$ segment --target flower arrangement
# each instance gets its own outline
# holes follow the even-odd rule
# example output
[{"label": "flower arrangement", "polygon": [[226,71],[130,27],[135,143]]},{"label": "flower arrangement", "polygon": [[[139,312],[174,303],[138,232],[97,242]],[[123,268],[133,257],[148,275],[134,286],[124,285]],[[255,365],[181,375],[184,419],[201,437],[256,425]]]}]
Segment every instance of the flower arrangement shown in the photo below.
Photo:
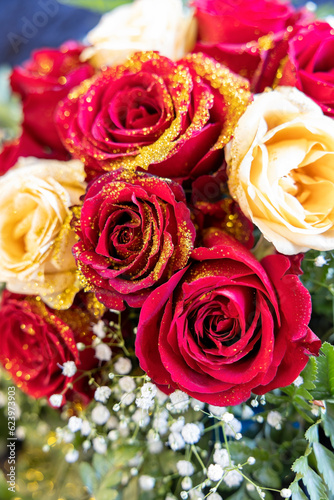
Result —
[{"label": "flower arrangement", "polygon": [[[3,390],[9,385],[7,410],[9,439],[19,439],[24,450],[30,431],[42,445],[24,471],[28,484],[14,472],[10,454],[4,467],[3,499],[9,490],[19,498],[42,498],[75,500],[272,499],[314,500],[331,499],[334,486],[334,336],[333,325],[334,297],[334,92],[333,69],[334,28],[311,11],[280,0],[194,0],[186,7],[178,0],[137,0],[106,13],[83,42],[69,41],[57,49],[35,50],[30,60],[10,73],[11,90],[22,98],[21,135],[4,143],[0,157],[0,279],[4,283],[0,313],[0,356]],[[59,491],[53,459],[66,466],[72,480]],[[48,486],[43,482],[42,463],[49,461],[52,472]],[[20,424],[15,433],[15,415]]]}]

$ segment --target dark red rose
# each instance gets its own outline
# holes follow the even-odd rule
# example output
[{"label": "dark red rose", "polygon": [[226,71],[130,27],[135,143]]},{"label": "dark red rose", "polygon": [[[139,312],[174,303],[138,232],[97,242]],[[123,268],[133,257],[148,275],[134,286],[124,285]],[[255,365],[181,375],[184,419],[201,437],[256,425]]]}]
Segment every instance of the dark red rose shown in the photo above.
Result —
[{"label": "dark red rose", "polygon": [[297,276],[291,273],[289,259],[282,255],[271,255],[258,262],[248,250],[230,236],[216,230],[206,236],[205,243],[208,247],[196,248],[192,254],[193,262],[186,268],[173,275],[169,281],[153,291],[141,310],[136,341],[136,354],[142,368],[165,393],[179,389],[202,401],[219,406],[238,404],[248,399],[251,393],[260,394],[292,383],[307,363],[309,353],[317,355],[321,345],[320,341],[308,327],[311,311],[310,295]]},{"label": "dark red rose", "polygon": [[140,307],[154,287],[169,279],[172,274],[186,265],[194,244],[195,229],[190,219],[190,212],[186,205],[183,189],[172,181],[168,182],[145,173],[130,174],[126,171],[116,171],[103,175],[91,184],[85,197],[80,217],[73,223],[80,241],[72,248],[78,266],[87,282],[88,288],[92,290],[103,304],[112,309],[124,310],[124,299],[131,307]]},{"label": "dark red rose", "polygon": [[59,130],[65,145],[73,156],[85,162],[87,175],[90,179],[104,171],[114,170],[120,167],[140,167],[155,175],[177,179],[193,178],[219,168],[223,159],[223,147],[229,140],[237,122],[250,100],[250,94],[245,80],[231,73],[211,59],[199,54],[190,55],[176,63],[154,52],[135,53],[125,65],[109,68],[92,80],[90,85],[86,83],[71,94],[58,111]]},{"label": "dark red rose", "polygon": [[5,143],[0,154],[0,175],[5,174],[11,167],[15,165],[20,157],[25,157],[32,156],[38,158],[49,159],[68,160],[68,153],[61,154],[60,152],[54,152],[49,149],[38,142],[30,135],[25,131],[23,131],[20,137]]},{"label": "dark red rose", "polygon": [[84,47],[76,42],[70,41],[64,44],[58,49],[49,48],[36,51],[32,53],[32,58],[21,66],[14,68],[10,78],[12,90],[21,96],[23,108],[22,138],[16,145],[17,151],[12,144],[10,154],[5,154],[0,159],[1,171],[8,170],[19,156],[30,156],[34,155],[45,158],[54,158],[65,161],[69,156],[58,134],[55,124],[55,110],[60,100],[66,97],[68,93],[72,88],[93,75],[95,70],[89,63],[82,63],[79,57]]},{"label": "dark red rose", "polygon": [[288,59],[283,68],[280,85],[295,86],[319,104],[325,114],[334,118],[334,29],[328,24],[324,22],[316,22],[299,32],[298,36],[294,37],[289,41],[288,52]]},{"label": "dark red rose", "polygon": [[296,10],[289,2],[278,0],[255,0],[251,2],[247,0],[193,0],[191,4],[195,7],[198,23],[199,35],[198,42],[194,50],[202,52],[214,58],[235,72],[247,78],[252,84],[252,88],[257,92],[272,84],[281,59],[285,56],[284,51],[286,44],[282,45],[281,42],[286,40],[304,24],[312,18],[311,14],[304,9]]},{"label": "dark red rose", "polygon": [[[92,396],[87,377],[74,382],[81,370],[88,370],[98,365],[98,361],[94,356],[94,349],[88,348],[79,353],[76,345],[79,341],[87,345],[91,345],[93,336],[92,325],[98,320],[86,309],[76,304],[66,311],[52,310],[36,297],[14,294],[5,290],[3,294],[0,312],[1,335],[0,340],[0,362],[10,373],[15,383],[25,392],[35,398],[47,397],[64,392],[68,383],[73,383],[73,390],[66,392],[66,399],[79,397],[82,402],[87,403]],[[62,373],[62,364],[67,361],[75,361],[78,371],[73,377],[65,377]]]},{"label": "dark red rose", "polygon": [[253,246],[254,242],[252,222],[244,215],[239,206],[230,196],[226,181],[227,181],[226,170],[221,169],[214,174],[201,176],[192,183],[192,207],[197,233],[197,246],[201,246],[201,235],[209,228],[217,228],[233,236],[250,250]]}]

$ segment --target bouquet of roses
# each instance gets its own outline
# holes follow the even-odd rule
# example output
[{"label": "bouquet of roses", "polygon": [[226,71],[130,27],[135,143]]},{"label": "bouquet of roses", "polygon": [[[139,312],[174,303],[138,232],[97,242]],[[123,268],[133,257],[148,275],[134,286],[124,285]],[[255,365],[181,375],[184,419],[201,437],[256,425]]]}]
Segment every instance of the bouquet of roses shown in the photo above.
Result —
[{"label": "bouquet of roses", "polygon": [[97,499],[231,499],[284,498],[319,500],[333,498],[334,390],[333,306],[334,220],[334,29],[309,11],[278,0],[193,0],[186,9],[179,0],[137,0],[107,13],[82,43],[68,41],[58,49],[40,49],[10,75],[11,88],[22,98],[23,116],[20,136],[4,144],[0,157],[0,280],[5,283],[0,312],[0,361],[19,389],[40,402],[40,409],[59,415],[61,423],[45,438],[44,454],[58,447],[72,467],[79,467],[88,495]]}]

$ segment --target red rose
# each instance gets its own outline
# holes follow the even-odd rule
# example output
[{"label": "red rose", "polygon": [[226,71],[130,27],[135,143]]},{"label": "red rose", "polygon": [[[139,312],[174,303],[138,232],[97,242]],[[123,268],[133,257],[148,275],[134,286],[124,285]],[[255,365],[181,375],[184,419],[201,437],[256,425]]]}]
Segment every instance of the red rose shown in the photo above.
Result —
[{"label": "red rose", "polygon": [[154,52],[135,53],[125,65],[109,68],[72,93],[60,108],[58,114],[59,130],[65,145],[73,156],[85,162],[87,174],[91,178],[102,172],[124,167],[140,167],[155,175],[171,178],[185,179],[215,170],[221,165],[223,157],[223,147],[229,140],[237,122],[249,102],[250,96],[245,80],[231,73],[214,61],[199,54],[190,55],[176,63]]},{"label": "red rose", "polygon": [[298,33],[299,35],[290,40],[288,48],[288,59],[283,69],[279,85],[295,86],[319,104],[325,114],[334,118],[334,61],[333,57],[334,51],[334,29],[328,24],[324,22],[316,22]]},{"label": "red rose", "polygon": [[210,248],[196,248],[193,253],[194,262],[174,275],[171,279],[153,292],[145,303],[141,311],[136,339],[136,354],[142,368],[165,393],[179,389],[202,401],[219,406],[238,404],[248,399],[252,391],[256,394],[262,394],[275,388],[288,385],[294,381],[306,364],[310,353],[317,355],[321,345],[320,341],[307,326],[310,319],[311,309],[310,295],[297,276],[291,274],[289,258],[281,255],[272,255],[264,258],[260,264],[249,251],[234,239],[215,230],[207,236],[205,243]]},{"label": "red rose", "polygon": [[185,203],[185,197],[182,188],[172,181],[168,182],[145,173],[129,175],[126,171],[115,171],[99,177],[89,188],[82,207],[80,219],[73,223],[80,241],[72,248],[77,264],[84,276],[88,286],[97,296],[98,300],[111,309],[124,310],[124,299],[133,307],[140,307],[151,291],[153,287],[167,280],[177,270],[185,266],[192,250],[195,237],[195,229],[190,219],[190,213]]},{"label": "red rose", "polygon": [[227,179],[225,167],[212,175],[204,175],[195,180],[192,184],[192,209],[194,216],[197,229],[198,242],[196,246],[201,246],[201,235],[209,228],[217,228],[233,236],[250,250],[253,246],[254,242],[252,222],[244,215],[239,206],[231,197],[227,185]]},{"label": "red rose", "polygon": [[252,2],[248,0],[193,0],[192,3],[196,10],[199,30],[199,36],[195,51],[200,51],[214,58],[228,67],[234,72],[246,77],[252,84],[253,89],[259,92],[259,88],[272,84],[281,59],[283,57],[281,41],[292,35],[303,24],[311,19],[311,14],[304,9],[296,11],[292,5],[288,2],[277,0],[256,0]]},{"label": "red rose", "polygon": [[81,62],[79,57],[84,47],[75,42],[64,43],[59,49],[44,49],[33,52],[32,59],[27,61],[24,65],[13,70],[10,80],[13,91],[22,97],[23,111],[22,136],[15,146],[11,145],[10,154],[6,153],[0,157],[0,171],[7,171],[16,161],[19,156],[34,156],[46,158],[54,158],[65,161],[69,156],[60,139],[54,121],[55,110],[60,100],[66,97],[69,91],[84,80],[92,76],[95,71],[90,64]]},{"label": "red rose", "polygon": [[41,145],[40,143],[36,142],[34,138],[24,131],[20,137],[5,143],[0,155],[0,175],[4,174],[14,165],[15,165],[20,157],[32,156],[37,158],[66,160],[68,155],[62,155],[59,153],[55,153]]},{"label": "red rose", "polygon": [[90,400],[91,390],[87,383],[87,378],[81,378],[77,383],[78,373],[72,377],[63,376],[61,366],[67,361],[74,361],[79,371],[88,370],[98,365],[98,361],[95,357],[93,349],[86,349],[79,353],[75,343],[82,342],[87,345],[91,345],[93,333],[91,327],[95,319],[85,308],[74,305],[66,311],[60,311],[52,310],[36,297],[13,294],[5,290],[3,294],[0,315],[1,332],[0,341],[0,361],[9,372],[17,385],[25,392],[35,398],[46,397],[64,392],[68,383],[73,383],[73,390],[66,393],[66,398],[70,399],[78,395],[85,404]]}]

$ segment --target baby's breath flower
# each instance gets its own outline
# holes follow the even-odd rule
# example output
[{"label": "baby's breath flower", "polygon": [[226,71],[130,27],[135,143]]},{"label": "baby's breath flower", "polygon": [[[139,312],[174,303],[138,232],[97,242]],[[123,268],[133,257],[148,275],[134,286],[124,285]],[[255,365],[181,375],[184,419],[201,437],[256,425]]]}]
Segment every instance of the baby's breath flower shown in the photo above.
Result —
[{"label": "baby's breath flower", "polygon": [[140,488],[144,491],[149,491],[153,489],[155,485],[155,479],[152,477],[148,475],[143,475],[139,477],[139,484]]},{"label": "baby's breath flower", "polygon": [[71,416],[69,419],[68,423],[68,427],[70,431],[75,433],[81,429],[83,421],[82,420],[82,419],[75,416]]},{"label": "baby's breath flower", "polygon": [[192,398],[191,397],[190,402],[191,407],[197,411],[204,409],[205,405],[205,403],[196,399]]},{"label": "baby's breath flower", "polygon": [[184,448],[185,446],[185,441],[182,436],[181,433],[177,432],[171,432],[168,438],[168,442],[171,449],[174,451],[180,450]]},{"label": "baby's breath flower", "polygon": [[114,368],[117,374],[126,375],[131,372],[132,368],[132,364],[130,358],[120,357],[116,362],[114,365]]},{"label": "baby's breath flower", "polygon": [[143,398],[149,398],[153,399],[155,396],[157,392],[157,388],[156,385],[150,382],[146,382],[141,388],[141,394]]},{"label": "baby's breath flower", "polygon": [[281,424],[283,419],[281,414],[277,411],[270,411],[267,416],[267,421],[270,426],[276,428],[274,429],[280,430],[281,428]]},{"label": "baby's breath flower", "polygon": [[300,387],[303,383],[304,382],[303,377],[299,375],[294,381],[293,384],[295,387]]},{"label": "baby's breath flower", "polygon": [[228,453],[226,449],[216,449],[214,453],[213,458],[214,462],[224,468],[225,467],[229,465],[230,461]]},{"label": "baby's breath flower", "polygon": [[229,421],[227,425],[225,425],[225,432],[227,436],[234,436],[241,431],[242,427],[242,425],[240,421],[234,417],[233,418],[233,419]]},{"label": "baby's breath flower", "polygon": [[94,324],[92,329],[94,334],[98,336],[100,339],[104,339],[106,335],[105,326],[105,324],[103,320],[99,320],[96,324]]},{"label": "baby's breath flower", "polygon": [[235,418],[233,414],[229,412],[225,412],[222,416],[222,420],[223,422],[228,423],[232,422]]},{"label": "baby's breath flower", "polygon": [[207,500],[223,500],[221,496],[218,493],[214,492],[212,494],[211,492],[207,498]]},{"label": "baby's breath flower", "polygon": [[327,260],[323,255],[318,255],[315,259],[314,261],[314,265],[317,267],[322,267],[327,264]]},{"label": "baby's breath flower", "polygon": [[245,405],[242,409],[242,413],[241,415],[243,420],[249,419],[254,415],[254,411],[247,405]]},{"label": "baby's breath flower", "polygon": [[174,391],[169,397],[171,402],[170,411],[175,412],[183,412],[187,410],[189,406],[189,396],[185,393],[179,390]]},{"label": "baby's breath flower", "polygon": [[185,420],[183,416],[181,417],[180,417],[175,421],[171,424],[170,429],[173,432],[181,432],[185,424]]},{"label": "baby's breath flower", "polygon": [[123,392],[129,393],[134,391],[136,387],[136,384],[134,379],[132,378],[134,377],[127,376],[123,376],[125,377],[121,377],[118,382],[119,384],[119,386]]},{"label": "baby's breath flower", "polygon": [[63,395],[59,394],[54,394],[50,396],[49,399],[50,404],[54,407],[59,407],[62,405],[63,401]]},{"label": "baby's breath flower", "polygon": [[231,488],[239,486],[243,480],[243,476],[236,470],[231,470],[233,471],[229,471],[224,478],[224,482],[225,482],[227,486]]},{"label": "baby's breath flower", "polygon": [[110,347],[107,344],[101,343],[95,347],[95,356],[98,360],[103,361],[110,361],[112,356],[112,352]]},{"label": "baby's breath flower", "polygon": [[143,409],[143,410],[147,410],[154,406],[154,400],[150,398],[140,397],[138,398],[136,398],[136,403],[137,407]]},{"label": "baby's breath flower", "polygon": [[177,470],[180,476],[191,476],[194,472],[194,468],[193,464],[189,461],[185,460],[179,460],[176,464]]},{"label": "baby's breath flower", "polygon": [[158,388],[156,398],[160,406],[164,405],[164,404],[167,400],[168,399],[168,395],[165,394],[160,390]]},{"label": "baby's breath flower", "polygon": [[74,376],[77,371],[77,368],[74,361],[65,361],[62,367],[62,374],[67,377],[71,377]]},{"label": "baby's breath flower", "polygon": [[248,456],[247,463],[250,465],[254,465],[256,463],[256,459],[254,457],[250,456],[249,458]]},{"label": "baby's breath flower", "polygon": [[110,387],[106,386],[100,386],[102,387],[98,387],[95,392],[94,395],[95,400],[100,402],[102,403],[106,403],[110,396],[112,391],[111,391]]},{"label": "baby's breath flower", "polygon": [[226,411],[226,407],[221,407],[213,405],[209,405],[208,408],[210,412],[214,415],[218,417],[221,417]]},{"label": "baby's breath flower", "polygon": [[223,468],[218,464],[210,464],[208,468],[207,475],[209,480],[216,482],[220,480],[223,476],[224,470],[223,472]]},{"label": "baby's breath flower", "polygon": [[199,426],[193,423],[186,423],[182,429],[181,433],[183,438],[186,443],[190,444],[194,444],[198,442],[201,436],[201,432]]},{"label": "baby's breath flower", "polygon": [[184,478],[181,483],[181,488],[182,486],[183,490],[190,490],[192,487],[192,481],[190,477],[184,477]]},{"label": "baby's breath flower", "polygon": [[145,427],[149,424],[150,420],[150,417],[140,408],[138,408],[133,414],[131,418],[136,423],[141,427]]},{"label": "baby's breath flower", "polygon": [[93,447],[95,451],[99,454],[105,454],[107,450],[107,444],[105,438],[101,436],[98,436],[93,439]]},{"label": "baby's breath flower", "polygon": [[290,489],[284,488],[280,491],[280,496],[283,498],[290,498],[292,495],[292,491]]},{"label": "baby's breath flower", "polygon": [[77,461],[79,457],[79,453],[78,450],[74,449],[71,449],[65,456],[65,458],[66,462],[71,463],[73,463]]},{"label": "baby's breath flower", "polygon": [[121,403],[127,406],[129,406],[133,403],[136,398],[135,394],[132,392],[133,393],[128,393],[123,395],[121,401]]},{"label": "baby's breath flower", "polygon": [[101,404],[97,404],[93,409],[91,413],[91,415],[92,421],[98,425],[104,425],[108,420],[110,416],[110,412],[109,411],[106,407]]},{"label": "baby's breath flower", "polygon": [[91,442],[89,440],[85,440],[82,444],[82,446],[84,450],[84,451],[88,451],[91,447]]}]

